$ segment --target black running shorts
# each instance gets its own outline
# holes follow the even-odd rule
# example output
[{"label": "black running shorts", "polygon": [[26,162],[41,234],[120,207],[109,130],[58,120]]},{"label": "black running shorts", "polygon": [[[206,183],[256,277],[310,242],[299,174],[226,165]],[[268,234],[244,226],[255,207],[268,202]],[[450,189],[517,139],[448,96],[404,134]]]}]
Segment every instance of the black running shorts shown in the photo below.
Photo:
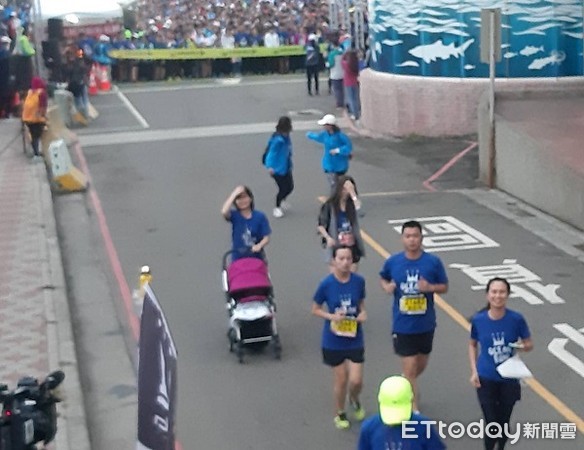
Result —
[{"label": "black running shorts", "polygon": [[364,348],[354,349],[338,350],[334,350],[322,348],[322,352],[323,360],[324,364],[329,366],[334,367],[341,365],[345,360],[349,360],[355,363],[364,363]]},{"label": "black running shorts", "polygon": [[406,357],[409,356],[414,356],[418,354],[422,354],[426,355],[431,353],[433,344],[434,331],[416,334],[409,334],[393,333],[393,342],[394,350],[397,355]]}]

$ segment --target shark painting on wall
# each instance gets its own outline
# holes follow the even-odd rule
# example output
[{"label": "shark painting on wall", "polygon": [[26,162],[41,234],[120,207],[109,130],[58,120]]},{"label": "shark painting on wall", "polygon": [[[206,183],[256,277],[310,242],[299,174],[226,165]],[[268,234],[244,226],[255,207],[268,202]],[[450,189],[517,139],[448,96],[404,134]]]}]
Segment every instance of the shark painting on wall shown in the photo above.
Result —
[{"label": "shark painting on wall", "polygon": [[502,60],[496,66],[496,77],[555,77],[584,75],[583,34],[583,0],[419,0],[415,2],[408,0],[369,0],[369,32],[371,40],[372,58],[371,67],[375,70],[397,74],[448,77],[488,77],[488,65],[480,61],[480,13],[482,8],[502,8]]}]

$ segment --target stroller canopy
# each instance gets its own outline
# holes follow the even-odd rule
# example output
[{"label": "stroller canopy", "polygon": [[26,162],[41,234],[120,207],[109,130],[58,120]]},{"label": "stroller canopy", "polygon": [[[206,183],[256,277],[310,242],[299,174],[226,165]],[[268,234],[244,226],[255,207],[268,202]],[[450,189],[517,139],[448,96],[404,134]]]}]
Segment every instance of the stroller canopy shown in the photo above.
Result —
[{"label": "stroller canopy", "polygon": [[262,260],[258,258],[240,258],[233,262],[227,269],[228,279],[228,287],[230,293],[235,293],[251,289],[271,288],[271,284],[268,273],[267,264]]}]

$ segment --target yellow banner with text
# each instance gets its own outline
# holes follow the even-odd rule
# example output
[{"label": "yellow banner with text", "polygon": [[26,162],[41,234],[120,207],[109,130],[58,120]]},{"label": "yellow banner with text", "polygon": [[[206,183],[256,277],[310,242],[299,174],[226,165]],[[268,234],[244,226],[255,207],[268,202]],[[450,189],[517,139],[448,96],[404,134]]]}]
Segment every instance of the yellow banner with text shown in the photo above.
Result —
[{"label": "yellow banner with text", "polygon": [[144,49],[128,50],[124,49],[110,50],[109,54],[111,58],[118,59],[145,60],[180,60],[203,59],[223,59],[234,58],[273,57],[301,56],[305,54],[305,50],[303,46],[297,45],[292,46],[282,46],[273,48],[259,47],[240,47],[231,49],[217,48],[199,48],[195,47],[191,48],[161,49]]}]

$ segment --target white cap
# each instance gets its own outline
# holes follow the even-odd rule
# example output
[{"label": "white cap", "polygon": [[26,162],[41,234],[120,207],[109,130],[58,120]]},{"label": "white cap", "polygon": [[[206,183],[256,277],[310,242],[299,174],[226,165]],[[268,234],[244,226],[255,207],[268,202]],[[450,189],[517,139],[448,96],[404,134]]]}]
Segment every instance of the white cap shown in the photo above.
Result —
[{"label": "white cap", "polygon": [[308,41],[316,41],[317,39],[317,38],[316,34],[312,33],[308,35]]},{"label": "white cap", "polygon": [[141,272],[142,274],[146,274],[150,273],[150,267],[147,265],[145,265],[141,267]]},{"label": "white cap", "polygon": [[327,125],[336,125],[336,117],[332,114],[327,114],[321,118],[317,123],[322,126]]},{"label": "white cap", "polygon": [[104,34],[100,35],[99,40],[99,41],[104,42],[109,42],[110,40],[110,39],[107,35]]}]

